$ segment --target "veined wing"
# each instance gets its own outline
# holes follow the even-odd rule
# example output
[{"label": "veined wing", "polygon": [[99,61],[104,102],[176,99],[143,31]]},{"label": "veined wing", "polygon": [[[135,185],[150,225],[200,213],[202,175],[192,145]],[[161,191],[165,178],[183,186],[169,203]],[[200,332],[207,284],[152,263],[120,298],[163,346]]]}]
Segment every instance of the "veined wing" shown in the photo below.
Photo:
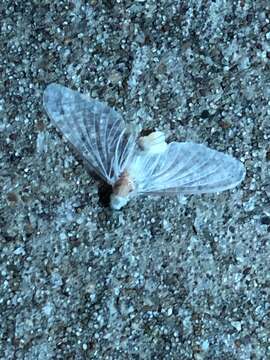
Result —
[{"label": "veined wing", "polygon": [[89,164],[91,169],[93,170],[109,184],[113,184],[126,168],[130,161],[135,147],[135,135],[131,133],[126,129],[124,121],[121,115],[113,109],[106,105],[96,100],[89,98],[82,94],[57,84],[51,84],[45,89],[43,100],[44,106],[51,120],[60,130],[68,141],[73,145]]},{"label": "veined wing", "polygon": [[169,144],[165,152],[153,155],[149,154],[142,154],[137,156],[133,161],[130,167],[129,172],[132,178],[134,178],[137,186],[137,192],[143,194],[148,194],[169,193],[196,194],[218,192],[232,188],[239,184],[245,177],[245,169],[242,163],[231,156],[211,149],[203,145],[190,142],[184,142],[182,143],[174,142]]}]

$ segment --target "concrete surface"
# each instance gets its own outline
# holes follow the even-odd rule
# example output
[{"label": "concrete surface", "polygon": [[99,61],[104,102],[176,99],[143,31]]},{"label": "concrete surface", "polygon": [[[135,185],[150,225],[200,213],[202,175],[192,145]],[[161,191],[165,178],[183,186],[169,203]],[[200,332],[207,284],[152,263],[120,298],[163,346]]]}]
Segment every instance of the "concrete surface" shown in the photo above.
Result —
[{"label": "concrete surface", "polygon": [[[270,78],[270,5],[268,1],[183,0],[137,1],[7,1],[0,3],[1,40],[0,45],[0,189],[0,360],[93,359],[194,359],[229,360],[270,359],[270,186],[269,175],[270,153]],[[42,95],[46,84],[57,82],[89,94],[113,106],[123,113],[127,122],[165,131],[169,140],[193,140],[232,154],[244,162],[247,172],[246,180],[234,190],[218,194],[180,198],[139,198],[117,213],[100,205],[97,182],[91,178],[82,162],[50,123],[42,107]]]}]

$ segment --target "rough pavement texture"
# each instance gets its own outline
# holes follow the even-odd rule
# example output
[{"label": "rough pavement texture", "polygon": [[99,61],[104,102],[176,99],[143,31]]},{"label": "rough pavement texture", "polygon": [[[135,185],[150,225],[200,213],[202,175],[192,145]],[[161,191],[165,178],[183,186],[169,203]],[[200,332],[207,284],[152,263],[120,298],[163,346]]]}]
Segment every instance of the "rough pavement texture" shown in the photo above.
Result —
[{"label": "rough pavement texture", "polygon": [[[269,85],[270,55],[270,1],[229,0],[91,1],[5,1],[1,2],[0,81],[0,292],[0,360],[21,359],[32,360],[65,359],[270,359],[270,186],[269,175],[270,153],[270,89]],[[245,163],[247,174],[244,183],[233,191],[204,196],[191,196],[185,199],[169,198],[140,198],[130,203],[121,212],[113,212],[100,204],[97,184],[89,175],[82,162],[50,123],[42,107],[42,95],[46,84],[57,82],[89,94],[113,106],[123,113],[127,122],[165,131],[170,140],[194,140],[234,155]]]}]

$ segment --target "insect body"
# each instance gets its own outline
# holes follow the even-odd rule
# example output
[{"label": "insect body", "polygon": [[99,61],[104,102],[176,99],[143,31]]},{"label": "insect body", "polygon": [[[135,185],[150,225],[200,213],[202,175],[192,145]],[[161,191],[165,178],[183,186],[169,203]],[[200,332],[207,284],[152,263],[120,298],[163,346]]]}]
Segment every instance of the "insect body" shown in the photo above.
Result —
[{"label": "insect body", "polygon": [[124,172],[116,182],[113,187],[113,192],[112,192],[110,201],[112,209],[120,209],[125,205],[126,205],[129,200],[130,195],[135,189],[134,183],[132,179],[127,171],[124,171]]},{"label": "insect body", "polygon": [[88,163],[91,169],[101,178],[113,187],[113,192],[111,196],[111,208],[120,210],[132,197],[142,194],[196,194],[218,192],[235,187],[245,178],[245,169],[242,163],[231,156],[211,149],[203,145],[190,142],[174,142],[167,144],[163,133],[158,131],[144,137],[138,137],[137,134],[127,128],[120,114],[104,104],[58,84],[49,84],[44,93],[44,106],[53,123],[57,126],[66,138],[78,151]]}]

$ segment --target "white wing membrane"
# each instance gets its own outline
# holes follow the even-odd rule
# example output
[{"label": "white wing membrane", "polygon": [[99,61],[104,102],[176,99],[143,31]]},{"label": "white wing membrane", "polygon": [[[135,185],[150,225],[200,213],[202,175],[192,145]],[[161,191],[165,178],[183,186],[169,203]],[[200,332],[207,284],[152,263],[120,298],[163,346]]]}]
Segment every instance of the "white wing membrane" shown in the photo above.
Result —
[{"label": "white wing membrane", "polygon": [[100,102],[89,98],[77,92],[57,84],[50,84],[45,91],[43,101],[46,110],[53,123],[58,127],[65,137],[78,151],[85,159],[93,170],[109,184],[113,184],[119,177],[126,168],[132,158],[135,146],[135,136],[127,131],[124,121],[120,114],[111,108]]},{"label": "white wing membrane", "polygon": [[171,193],[196,194],[218,192],[232,188],[239,184],[245,176],[245,169],[242,163],[231,156],[211,149],[203,145],[190,142],[179,143],[173,142],[168,145],[167,149],[164,153],[155,155],[145,154],[138,155],[133,161],[129,171],[131,175],[135,180],[138,193],[147,194]]}]

